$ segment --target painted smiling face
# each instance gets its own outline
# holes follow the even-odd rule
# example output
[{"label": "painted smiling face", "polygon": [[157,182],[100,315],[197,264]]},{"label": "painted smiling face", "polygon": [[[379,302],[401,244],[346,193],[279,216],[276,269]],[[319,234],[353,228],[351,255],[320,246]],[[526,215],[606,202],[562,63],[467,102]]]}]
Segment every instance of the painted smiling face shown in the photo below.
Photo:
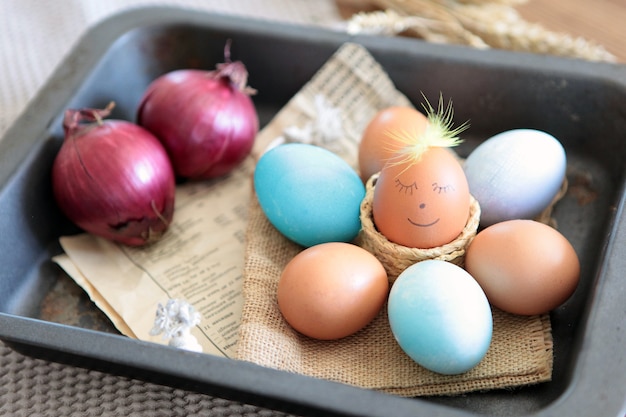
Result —
[{"label": "painted smiling face", "polygon": [[407,247],[427,249],[440,246],[452,242],[462,231],[466,224],[469,215],[470,199],[468,183],[462,168],[454,155],[447,148],[433,147],[425,151],[418,160],[405,164],[387,164],[382,170],[375,186],[372,210],[374,222],[377,228],[388,240]]}]

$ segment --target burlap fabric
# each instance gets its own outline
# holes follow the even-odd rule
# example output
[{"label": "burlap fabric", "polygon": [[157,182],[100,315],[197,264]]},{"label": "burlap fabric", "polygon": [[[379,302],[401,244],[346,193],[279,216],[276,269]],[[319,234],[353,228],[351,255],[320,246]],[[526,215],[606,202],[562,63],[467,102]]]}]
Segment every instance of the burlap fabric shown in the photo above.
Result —
[{"label": "burlap fabric", "polygon": [[[250,206],[243,290],[245,299],[238,348],[238,358],[265,366],[405,396],[447,395],[530,384],[550,380],[552,368],[552,342],[550,321],[547,315],[526,317],[512,315],[493,309],[493,339],[487,355],[477,367],[463,374],[452,376],[439,375],[419,366],[403,353],[395,341],[389,327],[385,308],[366,328],[353,335],[336,341],[319,341],[300,335],[285,322],[281,315],[276,302],[276,288],[283,268],[302,248],[284,237],[270,224],[253,195]],[[390,104],[388,100],[404,101],[383,71],[366,50],[356,45],[346,44],[335,54],[306,86],[287,105],[260,135],[259,142],[269,141],[295,120],[301,121],[310,105],[305,104],[322,93],[332,105],[344,112],[344,118],[356,131],[360,131],[354,115],[371,114]],[[345,135],[350,136],[355,134],[350,128]]]}]

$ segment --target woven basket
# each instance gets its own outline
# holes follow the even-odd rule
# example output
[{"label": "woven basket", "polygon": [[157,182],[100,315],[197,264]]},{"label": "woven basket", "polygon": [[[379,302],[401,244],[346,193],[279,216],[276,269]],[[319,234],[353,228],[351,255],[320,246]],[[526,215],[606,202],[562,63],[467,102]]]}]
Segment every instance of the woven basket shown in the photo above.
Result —
[{"label": "woven basket", "polygon": [[425,249],[411,248],[391,242],[375,228],[372,213],[372,205],[376,181],[379,174],[375,174],[366,182],[366,194],[360,206],[360,217],[362,224],[361,230],[356,239],[356,243],[376,256],[382,263],[388,275],[389,280],[392,284],[400,273],[416,262],[432,259],[448,261],[463,268],[466,249],[476,235],[479,225],[481,209],[478,201],[470,194],[470,211],[467,223],[457,238],[449,243],[438,247]]}]

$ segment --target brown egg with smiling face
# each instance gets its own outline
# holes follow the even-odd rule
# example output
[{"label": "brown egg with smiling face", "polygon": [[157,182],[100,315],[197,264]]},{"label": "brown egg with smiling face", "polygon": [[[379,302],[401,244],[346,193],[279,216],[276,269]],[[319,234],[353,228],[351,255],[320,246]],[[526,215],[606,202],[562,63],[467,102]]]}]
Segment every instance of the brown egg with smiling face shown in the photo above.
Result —
[{"label": "brown egg with smiling face", "polygon": [[372,210],[374,223],[379,232],[392,242],[408,247],[425,249],[437,247],[452,242],[462,231],[468,221],[470,206],[470,197],[468,183],[461,165],[449,149],[442,147],[429,147],[417,157],[407,160],[399,158],[395,163],[393,159],[382,170],[375,185]]}]

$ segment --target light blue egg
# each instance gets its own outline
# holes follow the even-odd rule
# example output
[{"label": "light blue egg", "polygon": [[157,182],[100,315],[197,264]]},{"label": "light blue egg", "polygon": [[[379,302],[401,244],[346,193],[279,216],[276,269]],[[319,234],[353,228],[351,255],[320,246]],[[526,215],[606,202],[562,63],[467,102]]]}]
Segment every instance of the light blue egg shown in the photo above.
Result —
[{"label": "light blue egg", "polygon": [[333,153],[321,147],[299,143],[291,143],[278,146],[266,152],[258,161],[254,175],[254,186],[260,206],[270,222],[287,238],[305,247],[327,242],[349,242],[355,238],[361,227],[359,215],[361,202],[365,195],[365,187],[355,170],[350,167],[348,163]]},{"label": "light blue egg", "polygon": [[517,219],[533,219],[549,206],[560,189],[566,173],[566,156],[564,148],[558,140],[548,133],[532,129],[516,129],[502,132],[489,138],[470,153],[463,165],[471,193],[479,203],[481,208],[481,226],[485,227],[503,221]]},{"label": "light blue egg", "polygon": [[388,316],[392,332],[401,349],[416,362],[425,368],[437,373],[450,375],[464,373],[475,367],[485,356],[491,343],[493,322],[490,306],[484,293],[476,280],[463,269],[451,263],[438,260],[427,260],[414,264],[403,271],[394,283],[390,292],[388,303]]}]

